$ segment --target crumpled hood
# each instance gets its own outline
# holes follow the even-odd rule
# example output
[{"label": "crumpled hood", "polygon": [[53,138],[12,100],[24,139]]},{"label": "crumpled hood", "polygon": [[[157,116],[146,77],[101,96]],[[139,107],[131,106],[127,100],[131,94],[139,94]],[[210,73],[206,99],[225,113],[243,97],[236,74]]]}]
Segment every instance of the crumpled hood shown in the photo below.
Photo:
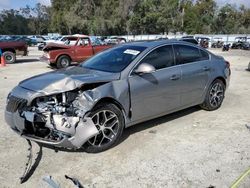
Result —
[{"label": "crumpled hood", "polygon": [[55,43],[51,42],[49,43],[45,46],[43,50],[47,50],[46,51],[53,49],[67,49],[71,48],[71,46],[63,44]]},{"label": "crumpled hood", "polygon": [[66,69],[59,70],[46,73],[35,76],[25,80],[19,83],[19,87],[20,86],[26,89],[43,93],[47,95],[52,94],[73,90],[81,86],[86,83],[111,82],[109,81],[118,80],[120,77],[120,73],[111,73],[88,69],[78,66],[76,67],[70,67]]}]

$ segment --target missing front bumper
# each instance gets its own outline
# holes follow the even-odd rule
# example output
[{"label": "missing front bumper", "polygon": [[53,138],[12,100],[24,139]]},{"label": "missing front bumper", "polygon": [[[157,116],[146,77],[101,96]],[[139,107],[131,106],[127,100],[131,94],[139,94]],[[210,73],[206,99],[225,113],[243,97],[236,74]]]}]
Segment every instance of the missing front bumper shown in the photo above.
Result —
[{"label": "missing front bumper", "polygon": [[58,141],[47,139],[33,135],[34,134],[26,134],[24,130],[25,130],[25,119],[19,116],[18,113],[11,113],[6,111],[5,113],[5,117],[6,121],[15,132],[25,138],[34,141],[38,143],[49,145],[56,147],[60,147],[70,149],[78,149],[82,147],[84,143],[85,143],[91,138],[97,135],[99,132],[92,120],[91,118],[85,118],[79,122],[75,129],[75,133],[73,136],[69,137],[65,137],[62,139]]}]

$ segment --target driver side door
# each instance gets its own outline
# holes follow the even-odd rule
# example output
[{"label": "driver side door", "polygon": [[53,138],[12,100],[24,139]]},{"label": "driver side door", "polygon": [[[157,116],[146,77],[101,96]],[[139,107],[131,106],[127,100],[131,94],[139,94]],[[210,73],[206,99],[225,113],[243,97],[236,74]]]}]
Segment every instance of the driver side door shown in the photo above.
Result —
[{"label": "driver side door", "polygon": [[181,71],[180,66],[175,66],[175,61],[174,56],[173,49],[172,45],[168,45],[159,47],[153,50],[143,58],[134,70],[142,63],[147,63],[155,67],[155,71],[151,73],[141,74],[132,73],[129,77],[129,81],[131,97],[132,119],[133,122],[137,122],[147,120],[159,116],[166,114],[180,107],[180,91]]}]

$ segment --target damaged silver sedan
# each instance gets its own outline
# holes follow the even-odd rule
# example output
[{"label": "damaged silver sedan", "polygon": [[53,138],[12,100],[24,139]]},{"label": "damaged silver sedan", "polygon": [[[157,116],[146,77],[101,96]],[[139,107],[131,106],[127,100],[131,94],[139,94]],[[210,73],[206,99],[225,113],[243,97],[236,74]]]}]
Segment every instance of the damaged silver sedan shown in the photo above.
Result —
[{"label": "damaged silver sedan", "polygon": [[207,110],[215,110],[220,107],[224,98],[225,90],[228,85],[230,76],[230,65],[221,57],[216,56],[201,48],[188,43],[172,40],[161,41],[130,43],[109,49],[94,56],[78,66],[39,75],[23,81],[11,91],[8,97],[5,115],[6,120],[12,129],[23,137],[27,139],[57,147],[76,149],[84,147],[87,152],[101,152],[117,144],[122,134],[124,128],[138,123],[183,109],[192,106],[198,105]]}]

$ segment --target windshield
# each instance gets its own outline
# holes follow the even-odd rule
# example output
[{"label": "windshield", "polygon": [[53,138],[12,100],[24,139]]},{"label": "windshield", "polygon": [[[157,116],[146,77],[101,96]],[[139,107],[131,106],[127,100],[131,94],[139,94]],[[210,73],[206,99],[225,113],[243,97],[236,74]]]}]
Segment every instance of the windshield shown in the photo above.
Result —
[{"label": "windshield", "polygon": [[92,69],[108,72],[120,72],[130,64],[140,53],[146,49],[146,47],[138,46],[131,46],[125,45],[127,46],[121,46],[116,48],[112,48],[102,52],[94,56],[88,60],[81,64],[82,67]]}]

